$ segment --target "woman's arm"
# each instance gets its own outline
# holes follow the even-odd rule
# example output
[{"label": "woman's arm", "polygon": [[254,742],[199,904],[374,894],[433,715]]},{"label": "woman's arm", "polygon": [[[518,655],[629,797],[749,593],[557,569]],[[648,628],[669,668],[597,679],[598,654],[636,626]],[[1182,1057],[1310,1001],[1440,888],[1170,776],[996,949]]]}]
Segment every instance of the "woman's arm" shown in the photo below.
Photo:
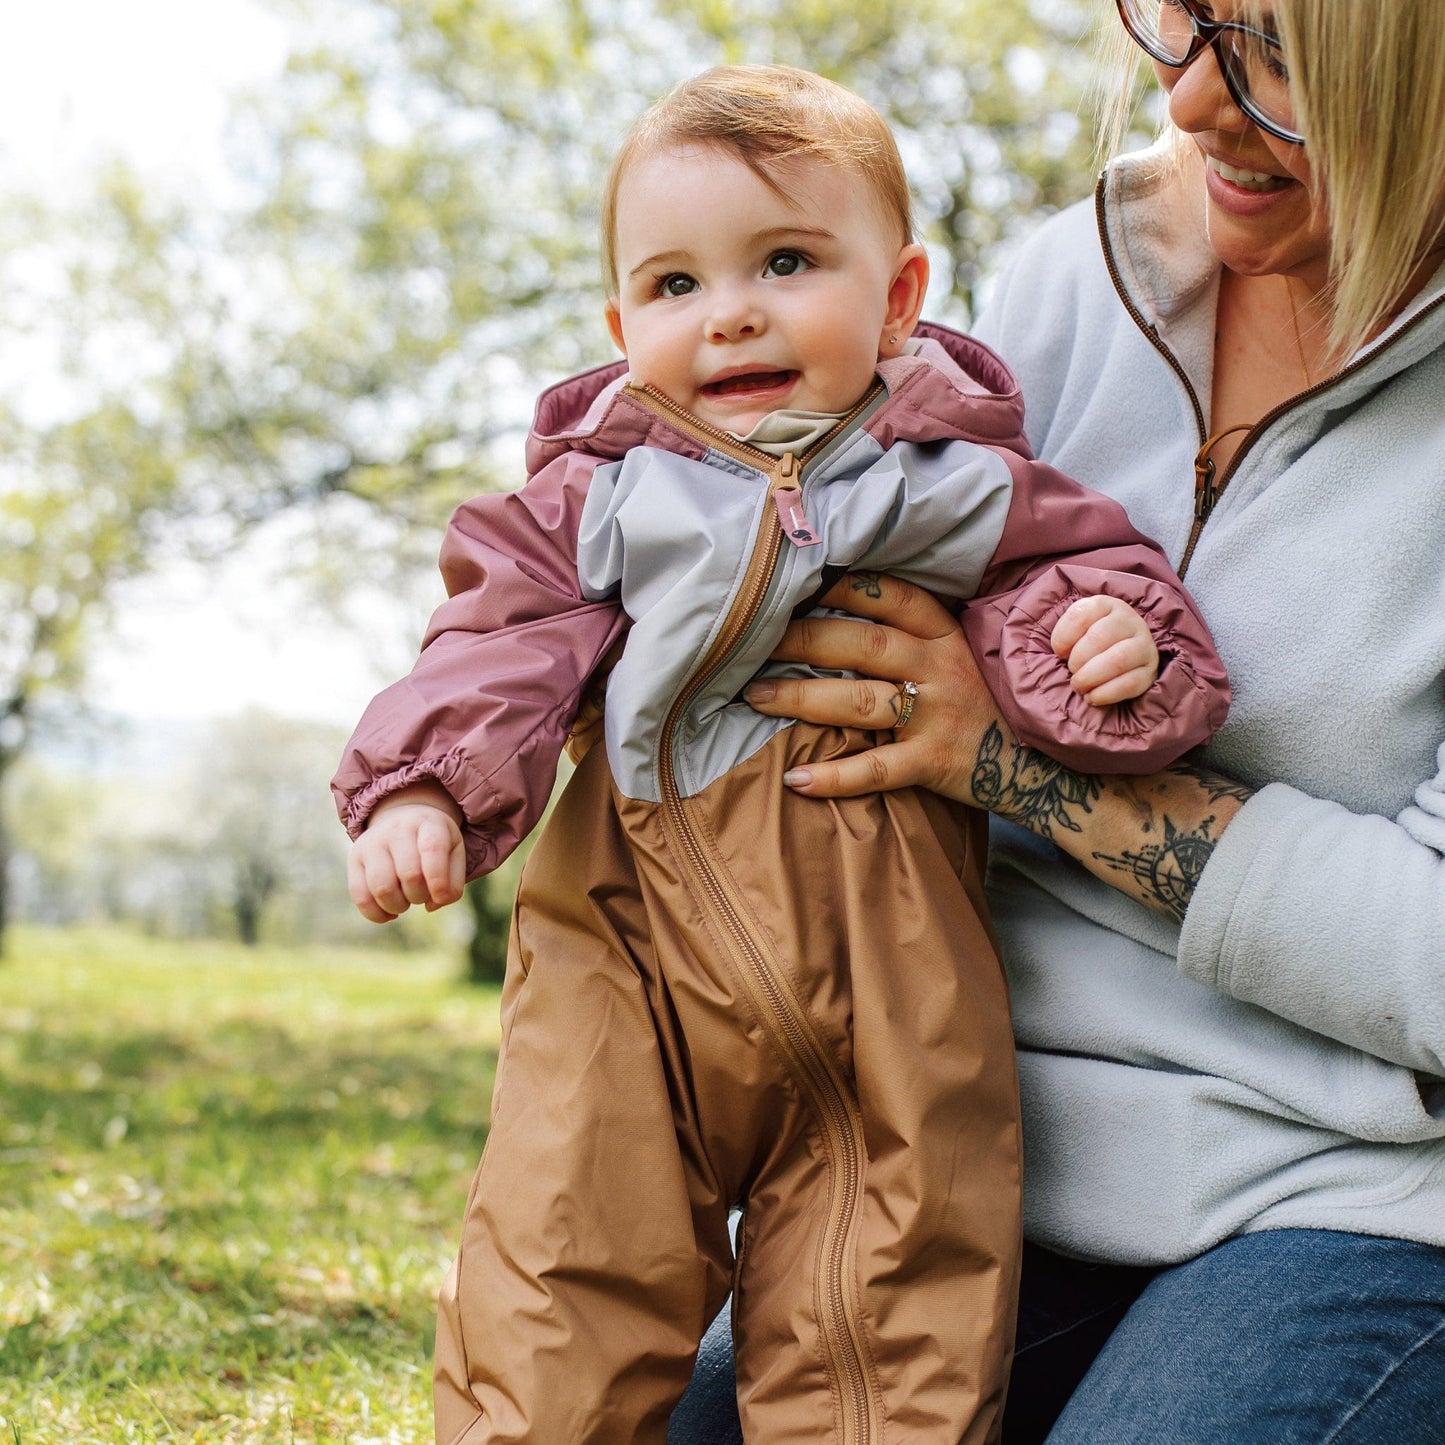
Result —
[{"label": "woman's arm", "polygon": [[860,621],[808,618],[792,624],[776,657],[864,673],[861,679],[770,680],[750,686],[746,697],[758,711],[830,725],[889,730],[898,718],[898,682],[914,681],[919,691],[906,729],[875,749],[788,775],[796,791],[811,796],[845,796],[912,785],[923,786],[966,804],[988,809],[1051,840],[1110,885],[1168,917],[1181,921],[1208,856],[1251,790],[1187,761],[1143,778],[1078,774],[1017,740],[997,709],[957,621],[925,591],[885,576],[857,572],[842,579],[821,601],[858,614]]}]

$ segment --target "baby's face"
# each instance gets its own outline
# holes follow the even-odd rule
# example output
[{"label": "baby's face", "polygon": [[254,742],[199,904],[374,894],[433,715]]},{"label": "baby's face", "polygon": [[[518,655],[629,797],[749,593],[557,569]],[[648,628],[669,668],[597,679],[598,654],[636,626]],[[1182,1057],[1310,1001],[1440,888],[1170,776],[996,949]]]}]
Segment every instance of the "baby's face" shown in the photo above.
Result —
[{"label": "baby's face", "polygon": [[927,271],[920,247],[902,244],[863,176],[850,168],[803,158],[778,171],[787,196],[776,193],[738,157],[716,146],[690,146],[644,156],[627,168],[618,190],[616,248],[619,294],[608,306],[608,327],[627,357],[633,381],[650,384],[703,421],[745,435],[763,415],[782,408],[823,412],[843,412],[867,393],[881,351],[896,354],[917,309],[910,306],[905,323],[897,321],[899,277],[910,294]]}]

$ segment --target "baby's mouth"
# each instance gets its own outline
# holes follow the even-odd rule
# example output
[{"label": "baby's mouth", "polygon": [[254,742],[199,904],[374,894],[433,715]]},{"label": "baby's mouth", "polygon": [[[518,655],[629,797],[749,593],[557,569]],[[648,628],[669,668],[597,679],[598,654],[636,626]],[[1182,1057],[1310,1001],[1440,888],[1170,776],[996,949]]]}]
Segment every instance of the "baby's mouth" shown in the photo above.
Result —
[{"label": "baby's mouth", "polygon": [[781,389],[791,384],[799,374],[796,370],[778,370],[741,373],[704,384],[701,389],[703,394],[713,397],[722,397]]}]

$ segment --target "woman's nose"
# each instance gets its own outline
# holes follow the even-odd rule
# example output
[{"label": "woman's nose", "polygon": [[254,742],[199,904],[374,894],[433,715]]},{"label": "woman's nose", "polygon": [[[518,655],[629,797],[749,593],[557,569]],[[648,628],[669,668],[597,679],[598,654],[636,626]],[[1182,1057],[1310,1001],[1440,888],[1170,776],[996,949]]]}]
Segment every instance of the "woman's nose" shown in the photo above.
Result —
[{"label": "woman's nose", "polygon": [[1207,45],[1183,71],[1162,70],[1171,80],[1169,87],[1169,113],[1171,121],[1179,130],[1193,134],[1208,130],[1237,133],[1252,124],[1237,104],[1224,79],[1217,54]]}]

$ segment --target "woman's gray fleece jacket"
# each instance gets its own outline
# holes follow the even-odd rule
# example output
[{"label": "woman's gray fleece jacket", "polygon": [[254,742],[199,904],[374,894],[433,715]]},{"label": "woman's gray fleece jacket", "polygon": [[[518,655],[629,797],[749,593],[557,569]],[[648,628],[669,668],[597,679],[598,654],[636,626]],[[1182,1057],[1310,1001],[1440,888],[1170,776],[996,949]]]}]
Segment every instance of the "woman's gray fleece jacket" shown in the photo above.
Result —
[{"label": "woman's gray fleece jacket", "polygon": [[[1312,1226],[1445,1243],[1445,455],[1445,267],[1401,317],[1336,376],[1266,417],[1245,438],[1225,491],[1204,526],[1185,578],[1211,627],[1234,686],[1233,711],[1204,754],[1209,765],[1259,790],[1228,827],[1205,869],[1180,931],[1017,829],[996,827],[990,891],[1012,991],[1025,1113],[1027,1234],[1061,1251],[1130,1262],[1179,1261],[1236,1232]],[[1181,564],[1193,518],[1193,455],[1208,433],[1234,420],[1207,414],[1219,269],[1181,175],[1154,153],[1122,159],[1105,173],[1096,202],[1073,207],[1037,231],[1004,278],[978,331],[1019,375],[1036,454],[1124,504],[1133,522]]]}]

